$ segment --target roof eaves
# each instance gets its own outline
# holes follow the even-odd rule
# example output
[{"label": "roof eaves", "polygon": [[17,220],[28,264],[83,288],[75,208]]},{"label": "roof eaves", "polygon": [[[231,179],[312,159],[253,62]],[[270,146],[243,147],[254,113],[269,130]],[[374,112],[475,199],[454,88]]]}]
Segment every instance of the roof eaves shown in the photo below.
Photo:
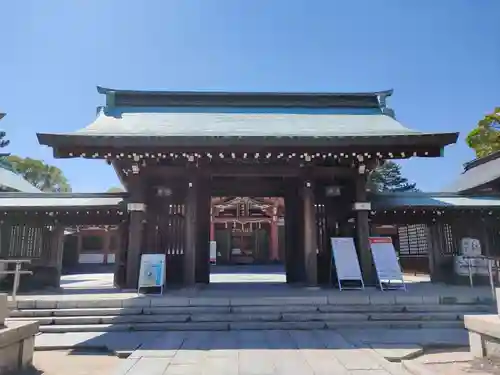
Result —
[{"label": "roof eaves", "polygon": [[342,147],[358,145],[362,146],[384,144],[396,144],[400,146],[417,145],[427,145],[437,147],[442,147],[456,143],[459,133],[432,133],[428,134],[422,133],[409,134],[353,135],[325,136],[296,136],[284,137],[262,136],[230,136],[226,137],[216,136],[211,137],[175,136],[128,135],[124,136],[116,135],[61,134],[36,133],[40,144],[53,147],[66,146],[102,147],[112,145],[119,147],[164,146],[190,147],[207,146],[231,146],[244,145],[279,146],[290,147],[294,146],[327,147],[333,146]]},{"label": "roof eaves", "polygon": [[375,97],[382,96],[391,96],[393,93],[393,89],[369,92],[240,92],[218,91],[178,91],[156,90],[127,90],[106,88],[97,85],[97,90],[99,94],[108,94],[137,95],[158,95],[181,96],[199,95],[204,96],[236,96],[269,96],[292,97],[298,97],[333,96],[331,97],[340,96],[371,96]]},{"label": "roof eaves", "polygon": [[478,166],[500,158],[500,151],[497,151],[484,157],[474,159],[464,164],[464,170],[466,171]]}]

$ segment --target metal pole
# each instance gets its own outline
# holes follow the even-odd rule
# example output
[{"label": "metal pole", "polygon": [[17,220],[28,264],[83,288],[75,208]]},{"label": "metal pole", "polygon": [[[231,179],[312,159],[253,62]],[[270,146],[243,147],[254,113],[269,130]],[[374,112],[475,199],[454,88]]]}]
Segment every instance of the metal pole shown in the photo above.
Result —
[{"label": "metal pole", "polygon": [[19,280],[20,274],[21,264],[20,262],[16,262],[15,266],[14,281],[13,285],[12,298],[14,302],[16,301],[16,297],[19,284]]},{"label": "metal pole", "polygon": [[488,269],[490,285],[492,291],[493,299],[495,299],[495,290],[493,276],[493,269],[492,264],[493,260],[492,259],[488,259]]},{"label": "metal pole", "polygon": [[467,260],[469,275],[470,286],[472,289],[473,285],[473,281],[472,268],[472,262],[471,258],[467,258]]}]

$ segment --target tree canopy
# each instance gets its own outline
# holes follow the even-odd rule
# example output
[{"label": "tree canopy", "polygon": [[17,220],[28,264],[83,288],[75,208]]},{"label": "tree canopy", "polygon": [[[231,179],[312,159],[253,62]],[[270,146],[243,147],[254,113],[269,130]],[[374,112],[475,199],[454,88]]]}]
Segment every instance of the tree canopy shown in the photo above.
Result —
[{"label": "tree canopy", "polygon": [[[0,130],[0,149],[3,148],[7,147],[10,143],[10,141],[6,139],[5,140],[6,134],[6,132]],[[0,156],[7,156],[10,154],[6,153],[0,153]]]},{"label": "tree canopy", "polygon": [[13,170],[23,177],[26,180],[39,189],[46,192],[70,192],[71,188],[66,178],[61,170],[57,167],[46,164],[40,160],[28,158],[22,158],[18,156],[11,155],[6,158],[7,162],[12,166]]},{"label": "tree canopy", "polygon": [[475,128],[467,135],[466,140],[467,145],[475,151],[477,157],[483,157],[500,150],[500,107],[496,107],[492,113],[485,115],[483,119],[480,120]]},{"label": "tree canopy", "polygon": [[111,193],[115,193],[122,192],[126,191],[122,188],[120,187],[110,187],[106,192]]},{"label": "tree canopy", "polygon": [[410,183],[406,177],[402,177],[401,166],[391,161],[387,161],[382,165],[380,166],[371,173],[368,180],[368,188],[373,192],[403,192],[418,191],[415,183]]}]

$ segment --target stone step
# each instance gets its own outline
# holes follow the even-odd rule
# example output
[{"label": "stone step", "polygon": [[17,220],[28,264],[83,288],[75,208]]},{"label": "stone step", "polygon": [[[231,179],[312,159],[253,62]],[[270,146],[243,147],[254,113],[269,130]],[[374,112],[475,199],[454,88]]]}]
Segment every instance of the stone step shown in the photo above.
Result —
[{"label": "stone step", "polygon": [[454,321],[427,322],[425,321],[402,321],[398,322],[382,321],[352,321],[346,322],[336,321],[332,322],[308,321],[295,322],[291,321],[263,322],[191,322],[180,323],[178,322],[164,323],[129,323],[107,324],[84,324],[62,325],[40,325],[40,332],[49,333],[84,332],[138,331],[186,331],[190,330],[211,331],[244,330],[297,330],[350,328],[363,329],[376,328],[399,329],[409,329],[432,328],[440,329],[445,328],[464,328],[463,321]]},{"label": "stone step", "polygon": [[395,313],[391,312],[339,313],[311,312],[307,313],[262,313],[247,314],[243,313],[197,314],[141,314],[66,316],[50,316],[10,317],[6,321],[37,321],[42,325],[79,325],[112,324],[171,323],[185,323],[189,322],[198,323],[214,323],[265,322],[339,322],[343,323],[369,321],[394,322],[408,321],[419,322],[462,321],[464,315],[478,315],[473,312],[438,312],[426,313],[404,312]]},{"label": "stone step", "polygon": [[105,316],[152,314],[150,315],[199,314],[226,314],[230,313],[253,314],[274,314],[297,313],[313,313],[317,312],[328,313],[399,313],[453,313],[495,313],[495,305],[435,305],[321,305],[317,306],[311,305],[260,306],[236,306],[232,307],[224,306],[152,307],[132,307],[98,308],[34,309],[11,310],[10,317],[40,317],[63,316]]},{"label": "stone step", "polygon": [[95,299],[72,296],[65,298],[59,298],[55,296],[50,298],[21,298],[16,301],[8,301],[9,309],[50,309],[61,308],[65,309],[78,308],[144,308],[167,307],[206,307],[210,306],[229,307],[281,306],[302,305],[305,309],[309,306],[317,306],[366,305],[370,306],[387,305],[407,306],[412,305],[416,306],[429,305],[495,305],[493,298],[487,294],[478,295],[470,293],[452,296],[436,295],[413,295],[406,293],[384,293],[371,294],[357,293],[334,293],[326,295],[280,296],[258,296],[236,297],[194,296],[190,297],[174,295],[156,296],[143,296],[124,298],[118,294],[113,297]]}]

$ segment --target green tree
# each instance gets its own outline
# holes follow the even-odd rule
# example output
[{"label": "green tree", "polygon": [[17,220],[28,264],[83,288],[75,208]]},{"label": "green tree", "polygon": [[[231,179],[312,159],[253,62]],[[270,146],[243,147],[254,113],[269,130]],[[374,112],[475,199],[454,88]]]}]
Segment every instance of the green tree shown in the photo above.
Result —
[{"label": "green tree", "polygon": [[111,193],[115,193],[124,192],[124,189],[120,187],[113,187],[109,188],[106,192]]},{"label": "green tree", "polygon": [[71,192],[71,188],[66,178],[63,173],[59,168],[46,164],[40,160],[28,158],[22,158],[18,156],[11,155],[6,158],[16,172],[33,185],[39,189],[46,192]]},{"label": "green tree", "polygon": [[[6,132],[0,130],[0,148],[4,148],[8,146],[10,143],[10,141],[6,139],[5,140],[6,134]],[[7,153],[0,153],[0,157],[4,157],[10,155]],[[1,119],[1,115],[0,113],[0,117]]]},{"label": "green tree", "polygon": [[391,161],[387,161],[382,165],[380,166],[371,173],[368,180],[368,188],[373,192],[403,192],[418,191],[415,183],[409,183],[408,179],[402,176],[401,170],[401,166]]},{"label": "green tree", "polygon": [[496,107],[492,113],[485,115],[485,117],[479,121],[476,127],[467,135],[466,140],[467,145],[475,151],[477,157],[483,157],[500,150],[500,107]]}]

